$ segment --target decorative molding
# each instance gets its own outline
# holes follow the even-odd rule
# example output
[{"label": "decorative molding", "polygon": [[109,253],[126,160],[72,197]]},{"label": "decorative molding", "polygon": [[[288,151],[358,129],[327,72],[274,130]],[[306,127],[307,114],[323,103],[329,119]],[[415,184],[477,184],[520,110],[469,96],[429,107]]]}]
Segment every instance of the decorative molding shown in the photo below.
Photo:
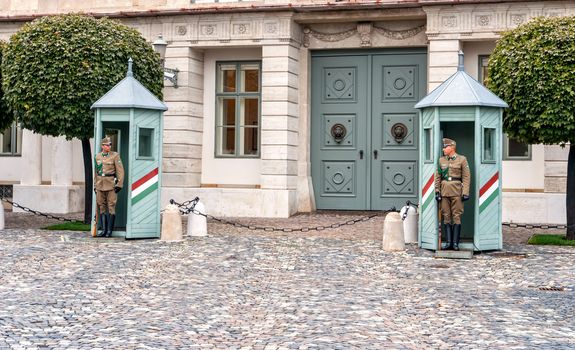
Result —
[{"label": "decorative molding", "polygon": [[205,36],[217,36],[217,29],[216,25],[210,24],[208,25],[201,25],[200,28],[200,33]]},{"label": "decorative molding", "polygon": [[184,25],[180,25],[176,26],[176,34],[180,36],[183,36],[187,34],[187,27]]},{"label": "decorative molding", "polygon": [[251,33],[250,29],[250,25],[247,23],[240,23],[238,24],[233,24],[233,34],[236,35],[248,35]]},{"label": "decorative molding", "polygon": [[372,25],[371,21],[366,23],[358,23],[357,26],[357,31],[360,36],[361,43],[360,44],[361,47],[370,47],[372,46],[371,39]]},{"label": "decorative molding", "polygon": [[516,26],[523,24],[526,20],[526,15],[524,14],[512,14],[510,17],[511,25]]},{"label": "decorative molding", "polygon": [[275,22],[268,22],[264,24],[264,28],[265,33],[269,34],[273,34],[277,32],[278,30],[278,24]]},{"label": "decorative molding", "polygon": [[335,42],[343,40],[349,38],[357,33],[357,28],[349,29],[349,30],[337,33],[323,33],[312,29],[306,26],[303,31],[304,33],[304,44],[303,42],[304,47],[309,47],[310,41],[310,35],[317,39],[321,41],[328,42]]},{"label": "decorative molding", "polygon": [[381,27],[374,26],[373,28],[380,34],[388,38],[395,40],[404,40],[415,36],[426,29],[426,25],[422,25],[417,27],[405,30],[401,30],[397,31],[392,30]]},{"label": "decorative molding", "polygon": [[400,30],[396,31],[381,27],[374,26],[371,22],[362,22],[357,24],[356,28],[336,33],[323,33],[315,30],[309,27],[304,27],[303,32],[304,36],[303,41],[303,47],[309,47],[310,43],[310,36],[324,42],[336,42],[344,40],[355,35],[359,35],[361,41],[359,46],[366,47],[372,47],[372,34],[374,31],[383,36],[395,40],[403,40],[414,36],[425,30],[426,26],[422,25],[417,27],[405,30]]},{"label": "decorative molding", "polygon": [[449,16],[443,16],[442,19],[442,26],[446,28],[455,28],[457,25],[457,18],[455,15],[451,15]]},{"label": "decorative molding", "polygon": [[525,23],[534,18],[542,16],[548,17],[563,16],[575,14],[575,1],[541,1],[525,2],[511,2],[503,4],[477,4],[473,6],[461,4],[430,6],[424,6],[423,10],[427,13],[427,37],[434,38],[444,34],[450,38],[454,35],[469,36],[476,34],[482,38],[491,37],[495,38],[501,32]]},{"label": "decorative molding", "polygon": [[480,15],[476,17],[476,22],[478,26],[483,27],[489,26],[491,22],[491,16],[489,15]]}]

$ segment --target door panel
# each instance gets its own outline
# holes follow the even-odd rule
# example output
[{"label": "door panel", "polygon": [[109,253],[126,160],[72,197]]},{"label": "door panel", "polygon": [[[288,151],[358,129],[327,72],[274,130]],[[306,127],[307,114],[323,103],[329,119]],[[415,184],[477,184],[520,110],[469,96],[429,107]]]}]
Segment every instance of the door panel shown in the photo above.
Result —
[{"label": "door panel", "polygon": [[367,126],[367,56],[347,56],[345,57],[312,57],[312,112],[311,116],[312,130],[312,174],[314,181],[314,192],[318,209],[366,209],[366,185],[365,181],[367,174],[366,132]]},{"label": "door panel", "polygon": [[408,200],[415,203],[418,199],[418,165],[419,123],[416,111],[413,107],[425,94],[426,76],[425,66],[426,62],[426,54],[400,54],[388,55],[373,55],[371,131],[372,149],[370,210],[383,210],[394,206],[399,209]]},{"label": "door panel", "polygon": [[425,95],[426,77],[426,53],[416,52],[402,55],[397,52],[383,53],[368,53],[312,57],[312,76],[311,83],[312,99],[311,120],[312,128],[311,145],[312,175],[317,209],[338,209],[379,210],[403,206],[408,199],[417,203],[418,191],[418,131],[419,125],[416,111],[412,106]]}]

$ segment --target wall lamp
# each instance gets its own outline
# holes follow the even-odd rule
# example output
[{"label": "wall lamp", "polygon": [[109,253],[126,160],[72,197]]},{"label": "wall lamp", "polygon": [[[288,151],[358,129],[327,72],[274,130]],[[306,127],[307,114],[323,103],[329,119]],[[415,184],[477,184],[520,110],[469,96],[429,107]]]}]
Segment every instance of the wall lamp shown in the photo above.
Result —
[{"label": "wall lamp", "polygon": [[178,88],[177,81],[177,76],[179,71],[176,67],[175,69],[165,67],[165,57],[166,49],[168,44],[163,38],[162,34],[159,34],[157,39],[152,43],[153,48],[155,52],[159,53],[163,70],[164,71],[163,76],[165,80],[169,80],[173,84],[174,88]]}]

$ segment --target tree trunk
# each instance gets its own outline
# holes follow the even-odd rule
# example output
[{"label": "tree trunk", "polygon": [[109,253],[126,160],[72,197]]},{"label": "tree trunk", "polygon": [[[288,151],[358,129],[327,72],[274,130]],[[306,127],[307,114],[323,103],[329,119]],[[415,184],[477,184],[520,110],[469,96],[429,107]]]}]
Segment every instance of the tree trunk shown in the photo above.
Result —
[{"label": "tree trunk", "polygon": [[84,223],[88,225],[91,221],[91,216],[93,193],[93,174],[91,150],[89,139],[86,138],[81,140],[82,146],[84,166],[85,184],[85,195],[84,218]]},{"label": "tree trunk", "polygon": [[567,229],[566,238],[570,240],[575,240],[575,144],[571,143],[569,151],[567,173],[566,207]]}]

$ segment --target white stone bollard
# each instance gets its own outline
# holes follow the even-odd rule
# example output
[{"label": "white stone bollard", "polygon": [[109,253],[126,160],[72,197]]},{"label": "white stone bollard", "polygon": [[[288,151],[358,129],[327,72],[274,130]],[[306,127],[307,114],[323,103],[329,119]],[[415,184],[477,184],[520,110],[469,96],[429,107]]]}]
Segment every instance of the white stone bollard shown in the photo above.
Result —
[{"label": "white stone bollard", "polygon": [[[189,213],[188,217],[187,234],[189,236],[202,237],[207,236],[207,219],[205,216],[192,213]],[[206,214],[205,206],[202,202],[198,202],[195,207],[195,211],[196,210],[201,213]]]},{"label": "white stone bollard", "polygon": [[403,251],[405,248],[405,243],[403,229],[403,223],[400,214],[396,212],[391,212],[386,215],[384,222],[383,229],[383,251]]},{"label": "white stone bollard", "polygon": [[168,204],[163,213],[162,219],[161,236],[161,240],[166,241],[178,241],[183,239],[182,222],[180,212],[178,206],[172,204]]},{"label": "white stone bollard", "polygon": [[410,205],[405,205],[400,211],[400,215],[403,221],[403,228],[405,243],[418,243],[418,213],[417,209]]},{"label": "white stone bollard", "polygon": [[5,219],[4,206],[2,201],[0,201],[0,230],[3,230],[5,227]]}]

